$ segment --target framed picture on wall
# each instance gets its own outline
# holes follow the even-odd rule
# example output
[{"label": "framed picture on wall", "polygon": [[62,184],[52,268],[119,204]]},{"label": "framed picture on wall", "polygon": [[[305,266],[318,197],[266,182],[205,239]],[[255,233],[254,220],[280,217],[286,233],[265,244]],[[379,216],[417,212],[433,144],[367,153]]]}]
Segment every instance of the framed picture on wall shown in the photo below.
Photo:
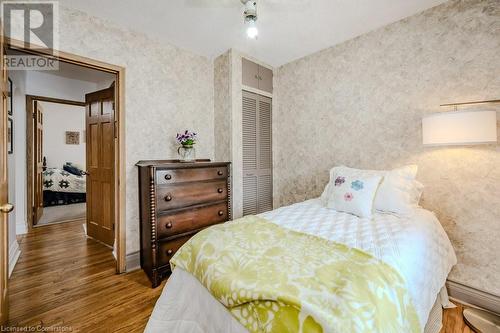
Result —
[{"label": "framed picture on wall", "polygon": [[13,84],[11,79],[9,77],[8,80],[8,94],[7,105],[8,115],[11,116],[13,115]]},{"label": "framed picture on wall", "polygon": [[71,145],[79,145],[80,143],[80,132],[76,131],[66,131],[66,144]]},{"label": "framed picture on wall", "polygon": [[9,117],[8,120],[8,125],[7,138],[8,154],[13,154],[13,122],[12,118]]}]

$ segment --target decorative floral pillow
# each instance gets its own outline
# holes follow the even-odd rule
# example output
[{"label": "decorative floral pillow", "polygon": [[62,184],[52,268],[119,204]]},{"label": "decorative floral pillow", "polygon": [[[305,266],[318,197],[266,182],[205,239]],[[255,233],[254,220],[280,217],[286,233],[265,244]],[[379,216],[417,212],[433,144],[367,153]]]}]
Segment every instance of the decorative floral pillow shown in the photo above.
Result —
[{"label": "decorative floral pillow", "polygon": [[383,177],[375,196],[373,209],[377,211],[394,213],[399,214],[405,214],[418,206],[423,189],[423,185],[415,180],[418,168],[418,165],[409,165],[403,167],[391,170],[370,170],[356,169],[343,166],[334,167],[330,171],[330,181],[327,185],[321,197],[322,202],[327,206],[330,195],[330,191],[334,186],[334,182],[336,175],[340,174],[351,177],[365,177],[365,178],[378,176]]},{"label": "decorative floral pillow", "polygon": [[382,177],[378,176],[368,177],[349,176],[348,174],[336,173],[333,183],[330,186],[327,207],[335,210],[352,214],[361,217],[370,217],[372,213],[373,204],[376,192]]}]

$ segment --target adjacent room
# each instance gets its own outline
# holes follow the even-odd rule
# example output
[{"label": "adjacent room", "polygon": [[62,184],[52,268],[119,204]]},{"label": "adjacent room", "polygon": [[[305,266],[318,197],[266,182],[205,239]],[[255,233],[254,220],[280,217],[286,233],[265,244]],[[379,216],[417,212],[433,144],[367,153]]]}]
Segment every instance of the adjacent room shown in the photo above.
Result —
[{"label": "adjacent room", "polygon": [[43,191],[43,207],[37,215],[38,219],[33,220],[33,224],[39,226],[55,223],[79,220],[84,220],[86,215],[86,198],[85,159],[86,152],[85,147],[85,106],[48,102],[34,101],[35,109],[44,117],[41,126],[43,141],[35,144],[41,144]]},{"label": "adjacent room", "polygon": [[327,332],[500,333],[500,150],[499,146],[500,84],[500,0],[202,0],[142,1],[124,0],[6,1],[1,2],[2,39],[0,133],[0,326],[8,331],[236,333]]}]

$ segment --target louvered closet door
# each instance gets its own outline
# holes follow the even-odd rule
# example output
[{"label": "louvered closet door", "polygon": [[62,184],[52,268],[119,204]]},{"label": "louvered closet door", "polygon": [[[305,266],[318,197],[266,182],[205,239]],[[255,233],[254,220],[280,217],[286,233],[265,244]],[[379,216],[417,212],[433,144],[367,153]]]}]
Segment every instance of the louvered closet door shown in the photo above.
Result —
[{"label": "louvered closet door", "polygon": [[272,115],[272,103],[270,98],[243,91],[243,96],[243,204],[243,215],[258,214],[272,209]]}]

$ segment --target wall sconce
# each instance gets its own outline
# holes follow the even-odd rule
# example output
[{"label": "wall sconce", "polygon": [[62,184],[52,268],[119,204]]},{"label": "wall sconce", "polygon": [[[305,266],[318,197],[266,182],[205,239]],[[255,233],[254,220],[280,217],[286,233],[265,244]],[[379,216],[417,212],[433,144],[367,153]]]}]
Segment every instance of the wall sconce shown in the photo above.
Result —
[{"label": "wall sconce", "polygon": [[458,111],[458,106],[485,104],[495,104],[500,103],[500,99],[495,100],[489,100],[469,102],[442,104],[441,107],[454,107],[454,111],[432,114],[424,117],[422,121],[423,141],[423,145],[433,145],[437,146],[448,145],[464,145],[489,144],[497,142],[497,120],[496,111]]},{"label": "wall sconce", "polygon": [[423,144],[439,146],[448,145],[464,145],[489,144],[497,142],[497,115],[495,111],[452,111],[433,114],[424,117],[422,121],[423,139]]}]

